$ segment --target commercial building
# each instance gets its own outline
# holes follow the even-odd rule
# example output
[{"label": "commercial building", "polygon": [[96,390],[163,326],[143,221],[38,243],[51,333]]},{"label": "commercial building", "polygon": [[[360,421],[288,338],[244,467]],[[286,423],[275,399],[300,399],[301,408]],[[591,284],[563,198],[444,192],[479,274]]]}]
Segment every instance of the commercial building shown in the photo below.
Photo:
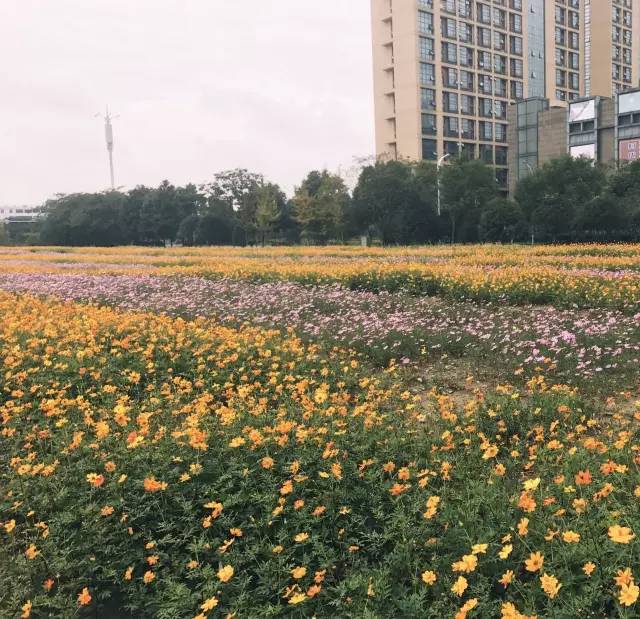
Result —
[{"label": "commercial building", "polygon": [[640,158],[640,89],[620,93],[611,97],[588,97],[574,100],[567,106],[555,105],[547,99],[537,97],[517,102],[508,108],[509,188],[512,193],[518,181],[549,160],[566,155],[574,157],[585,157],[606,165],[621,165]]},{"label": "commercial building", "polygon": [[640,0],[372,0],[372,18],[376,144],[377,157],[436,160],[449,155],[466,154],[495,166],[497,179],[505,189],[508,185],[508,110],[511,103],[532,98],[547,100],[549,109],[567,106],[570,102],[587,97],[608,97],[638,86],[640,75]]}]

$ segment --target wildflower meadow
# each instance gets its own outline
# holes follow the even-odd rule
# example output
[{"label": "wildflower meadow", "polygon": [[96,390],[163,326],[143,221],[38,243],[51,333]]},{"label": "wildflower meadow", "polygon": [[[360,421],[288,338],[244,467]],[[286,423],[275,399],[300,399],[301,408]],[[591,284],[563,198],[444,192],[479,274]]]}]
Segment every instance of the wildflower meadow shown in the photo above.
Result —
[{"label": "wildflower meadow", "polygon": [[0,250],[0,362],[2,369],[0,421],[0,617],[161,618],[174,619],[298,617],[391,618],[640,618],[640,246],[570,245],[565,246],[443,246],[419,248],[4,248]]}]

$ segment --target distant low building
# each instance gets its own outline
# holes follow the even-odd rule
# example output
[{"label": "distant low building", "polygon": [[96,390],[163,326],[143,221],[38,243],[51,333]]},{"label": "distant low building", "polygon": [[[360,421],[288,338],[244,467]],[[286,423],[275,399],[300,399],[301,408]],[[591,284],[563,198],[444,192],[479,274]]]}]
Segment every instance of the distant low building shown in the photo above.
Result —
[{"label": "distant low building", "polygon": [[38,218],[42,215],[42,207],[38,206],[37,207],[31,206],[18,206],[10,205],[8,206],[0,206],[0,221],[32,221]]},{"label": "distant low building", "polygon": [[585,157],[606,165],[621,165],[640,158],[640,89],[620,93],[612,98],[599,96],[576,99],[567,106],[553,106],[548,99],[536,97],[517,102],[508,107],[508,145],[509,189],[512,196],[519,181],[550,160],[569,154],[573,157]]}]

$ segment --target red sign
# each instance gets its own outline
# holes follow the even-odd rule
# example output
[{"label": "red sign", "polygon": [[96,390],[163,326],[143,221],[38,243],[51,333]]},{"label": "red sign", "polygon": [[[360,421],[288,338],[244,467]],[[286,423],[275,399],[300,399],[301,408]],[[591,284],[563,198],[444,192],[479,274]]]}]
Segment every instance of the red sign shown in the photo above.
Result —
[{"label": "red sign", "polygon": [[625,140],[621,140],[619,143],[619,159],[622,161],[633,161],[640,158],[640,139],[629,139]]}]

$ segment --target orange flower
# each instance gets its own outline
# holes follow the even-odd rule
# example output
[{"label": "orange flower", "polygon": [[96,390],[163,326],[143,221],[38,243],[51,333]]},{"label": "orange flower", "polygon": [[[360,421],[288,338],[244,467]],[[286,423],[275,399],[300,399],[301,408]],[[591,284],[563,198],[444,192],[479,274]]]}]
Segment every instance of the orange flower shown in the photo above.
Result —
[{"label": "orange flower", "polygon": [[507,570],[502,576],[498,582],[500,582],[505,588],[511,583],[513,579],[515,574],[512,570]]},{"label": "orange flower", "polygon": [[596,568],[596,565],[592,562],[588,562],[583,565],[582,570],[589,578],[593,572]]},{"label": "orange flower", "polygon": [[270,457],[267,456],[261,459],[260,463],[261,467],[268,470],[268,469],[272,468],[275,463],[275,461]]},{"label": "orange flower", "polygon": [[80,606],[85,606],[91,603],[92,598],[87,587],[86,587],[84,588],[83,588],[77,599]]},{"label": "orange flower", "polygon": [[168,485],[166,482],[161,482],[157,481],[154,477],[149,477],[144,479],[143,485],[146,492],[154,493],[160,491],[162,491],[166,489]]},{"label": "orange flower", "polygon": [[104,476],[102,474],[90,473],[86,475],[87,482],[91,485],[96,488],[100,487],[104,484],[105,480]]},{"label": "orange flower", "polygon": [[20,615],[20,619],[27,619],[31,616],[32,602],[28,599],[25,604],[22,606],[21,611],[22,609],[22,614]]},{"label": "orange flower", "polygon": [[306,567],[296,567],[291,570],[291,574],[294,579],[300,579],[304,577],[306,575],[307,571]]},{"label": "orange flower", "polygon": [[298,534],[294,537],[294,541],[300,543],[305,541],[309,539],[309,534],[304,532]]},{"label": "orange flower", "polygon": [[43,586],[46,591],[50,591],[53,587],[55,583],[55,581],[51,578],[49,578],[44,581]]},{"label": "orange flower", "polygon": [[228,582],[232,577],[234,573],[234,569],[231,565],[227,565],[222,567],[218,570],[217,575],[220,581],[224,583]]},{"label": "orange flower", "polygon": [[144,573],[143,577],[143,581],[146,585],[150,583],[154,580],[156,576],[154,572],[150,570],[149,570]]},{"label": "orange flower", "polygon": [[35,545],[31,544],[27,549],[24,554],[30,560],[32,560],[41,553],[38,551]]},{"label": "orange flower", "polygon": [[592,481],[592,477],[590,471],[586,470],[587,471],[579,471],[575,476],[575,481],[576,485],[589,485]]},{"label": "orange flower", "polygon": [[555,576],[551,575],[543,574],[540,578],[541,582],[541,586],[543,590],[547,595],[550,599],[554,599],[562,586],[562,585]]},{"label": "orange flower", "polygon": [[450,590],[461,598],[468,586],[468,582],[465,577],[459,576],[455,583]]},{"label": "orange flower", "polygon": [[437,578],[436,572],[428,570],[424,572],[423,572],[421,576],[423,582],[428,585],[432,585],[436,582]]},{"label": "orange flower", "polygon": [[534,552],[536,553],[531,553],[529,558],[525,562],[525,566],[526,570],[530,572],[534,572],[538,571],[542,568],[544,561],[544,556],[539,552]]}]

